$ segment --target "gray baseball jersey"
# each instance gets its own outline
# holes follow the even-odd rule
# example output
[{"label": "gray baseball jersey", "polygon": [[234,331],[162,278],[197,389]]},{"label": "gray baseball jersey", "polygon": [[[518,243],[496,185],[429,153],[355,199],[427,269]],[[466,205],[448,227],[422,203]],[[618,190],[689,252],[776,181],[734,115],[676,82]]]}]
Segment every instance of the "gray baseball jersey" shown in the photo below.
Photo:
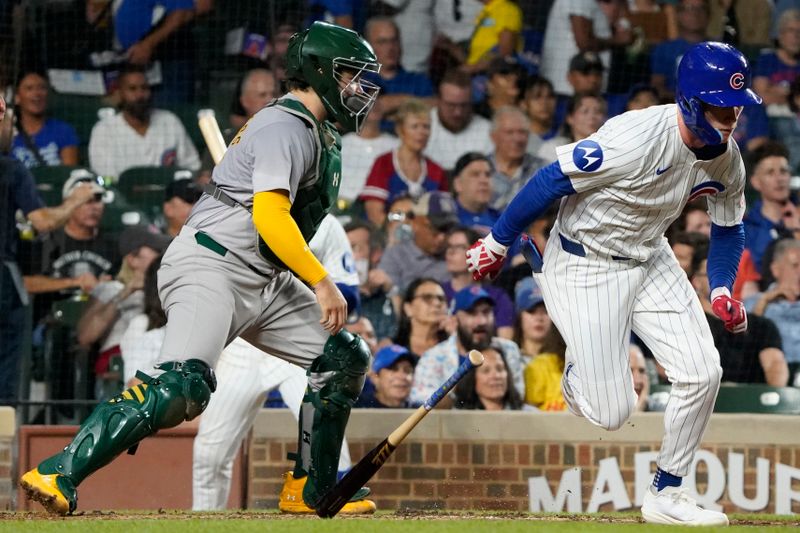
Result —
[{"label": "gray baseball jersey", "polygon": [[[221,162],[214,169],[212,178],[218,187],[239,203],[252,208],[254,193],[279,189],[288,191],[290,199],[293,203],[298,189],[316,178],[316,147],[315,132],[295,116],[274,106],[265,108],[254,115],[232,141]],[[265,264],[256,251],[256,230],[249,212],[242,208],[231,208],[208,195],[203,195],[193,208],[186,225],[209,234],[219,243],[252,265]],[[284,99],[295,99],[290,94]]]}]

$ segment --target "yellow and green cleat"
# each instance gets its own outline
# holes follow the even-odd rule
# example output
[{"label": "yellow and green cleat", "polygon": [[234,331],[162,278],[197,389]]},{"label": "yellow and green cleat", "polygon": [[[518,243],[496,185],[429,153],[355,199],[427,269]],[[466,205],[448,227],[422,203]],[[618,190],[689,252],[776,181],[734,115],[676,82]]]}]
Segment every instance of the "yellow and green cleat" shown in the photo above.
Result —
[{"label": "yellow and green cleat", "polygon": [[[279,505],[279,510],[284,513],[293,514],[315,514],[314,510],[303,501],[303,490],[308,476],[296,478],[290,470],[284,476],[284,484],[280,494]],[[341,514],[374,514],[376,507],[374,501],[365,498],[369,493],[369,489],[361,488],[339,512]]]},{"label": "yellow and green cleat", "polygon": [[60,474],[43,474],[36,468],[24,474],[18,483],[24,491],[28,499],[39,502],[49,513],[63,516],[73,512],[77,506],[77,492],[72,482],[66,477]]}]

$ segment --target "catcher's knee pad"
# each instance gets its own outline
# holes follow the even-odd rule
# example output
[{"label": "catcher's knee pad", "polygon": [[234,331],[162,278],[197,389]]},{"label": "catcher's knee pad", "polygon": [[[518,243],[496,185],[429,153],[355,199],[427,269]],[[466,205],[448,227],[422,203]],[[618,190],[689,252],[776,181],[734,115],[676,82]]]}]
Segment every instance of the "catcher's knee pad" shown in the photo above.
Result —
[{"label": "catcher's knee pad", "polygon": [[371,355],[369,348],[360,337],[342,329],[339,333],[330,337],[324,347],[322,355],[313,361],[307,372],[309,377],[309,392],[323,401],[315,407],[335,410],[342,407],[351,407],[358,398],[363,387]]},{"label": "catcher's knee pad", "polygon": [[140,372],[136,375],[143,383],[130,388],[108,401],[98,405],[82,425],[72,442],[60,453],[44,462],[45,473],[60,473],[69,477],[75,486],[93,472],[110,462],[126,449],[132,454],[141,440],[159,430],[176,426],[185,420],[191,420],[200,414],[207,406],[211,393],[216,387],[216,381],[212,370],[204,361],[189,360],[182,362],[168,362],[156,367],[166,371],[154,379]]}]

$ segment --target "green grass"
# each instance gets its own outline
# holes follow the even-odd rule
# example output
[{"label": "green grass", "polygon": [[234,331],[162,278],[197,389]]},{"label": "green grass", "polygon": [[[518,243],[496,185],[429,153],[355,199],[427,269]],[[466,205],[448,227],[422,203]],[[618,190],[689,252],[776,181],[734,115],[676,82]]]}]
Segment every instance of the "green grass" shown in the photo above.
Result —
[{"label": "green grass", "polygon": [[315,518],[284,517],[274,513],[243,512],[237,513],[204,513],[200,515],[182,512],[150,513],[136,512],[95,513],[64,518],[49,518],[37,513],[0,513],[0,532],[29,533],[212,533],[286,532],[297,533],[367,533],[373,531],[384,533],[464,533],[468,532],[521,533],[544,531],[561,533],[572,532],[607,532],[626,531],[635,532],[718,531],[723,532],[796,531],[800,518],[763,515],[732,515],[732,520],[748,521],[748,525],[738,525],[725,528],[683,528],[647,525],[636,522],[639,513],[614,513],[598,515],[589,515],[506,513],[448,513],[440,516],[434,513],[404,514],[382,513],[374,517],[340,518],[325,521]]}]

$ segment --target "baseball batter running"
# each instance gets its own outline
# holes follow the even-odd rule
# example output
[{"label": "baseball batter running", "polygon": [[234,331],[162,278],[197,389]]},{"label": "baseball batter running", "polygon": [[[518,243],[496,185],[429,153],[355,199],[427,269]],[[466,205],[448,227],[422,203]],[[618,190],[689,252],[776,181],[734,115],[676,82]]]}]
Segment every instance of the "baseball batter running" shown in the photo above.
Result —
[{"label": "baseball batter running", "polygon": [[739,149],[731,136],[743,106],[762,102],[750,88],[751,72],[743,55],[730,45],[706,41],[689,49],[678,66],[677,104],[656,106],[614,117],[590,138],[557,148],[558,160],[537,172],[515,198],[487,236],[467,251],[468,266],[476,279],[493,278],[501,268],[508,246],[557,198],[561,206],[542,259],[535,249],[530,250],[534,275],[542,289],[547,310],[568,345],[561,391],[571,411],[608,430],[618,430],[635,410],[636,400],[628,358],[629,337],[632,330],[650,347],[673,385],[665,414],[665,430],[652,487],[646,492],[641,511],[646,522],[692,525],[727,525],[727,515],[698,507],[681,486],[682,477],[687,475],[713,409],[722,373],[718,354],[699,300],[663,236],[667,227],[679,216],[686,202],[705,195],[712,224],[708,269],[713,310],[732,332],[745,332],[748,323],[742,303],[731,298],[730,293],[744,245],[743,225],[745,172]]},{"label": "baseball batter running", "polygon": [[[160,295],[168,320],[157,376],[136,373],[143,383],[98,406],[82,425],[72,443],[22,476],[20,483],[28,496],[42,503],[48,511],[62,515],[76,510],[77,487],[84,479],[126,450],[133,452],[140,441],[160,429],[173,427],[202,413],[217,383],[212,369],[224,347],[238,336],[261,350],[308,369],[308,387],[301,407],[297,459],[292,473],[286,479],[282,494],[294,504],[285,511],[310,512],[317,500],[335,484],[341,446],[351,407],[362,389],[370,355],[366,342],[342,329],[348,311],[344,297],[307,244],[337,198],[341,176],[340,137],[333,123],[348,131],[358,131],[378,95],[377,87],[361,78],[365,72],[377,72],[380,67],[370,46],[355,32],[319,21],[291,38],[286,56],[287,95],[254,115],[231,142],[223,160],[214,168],[213,181],[163,258],[158,277]],[[372,513],[376,508],[363,489],[348,505],[348,512]]]}]

